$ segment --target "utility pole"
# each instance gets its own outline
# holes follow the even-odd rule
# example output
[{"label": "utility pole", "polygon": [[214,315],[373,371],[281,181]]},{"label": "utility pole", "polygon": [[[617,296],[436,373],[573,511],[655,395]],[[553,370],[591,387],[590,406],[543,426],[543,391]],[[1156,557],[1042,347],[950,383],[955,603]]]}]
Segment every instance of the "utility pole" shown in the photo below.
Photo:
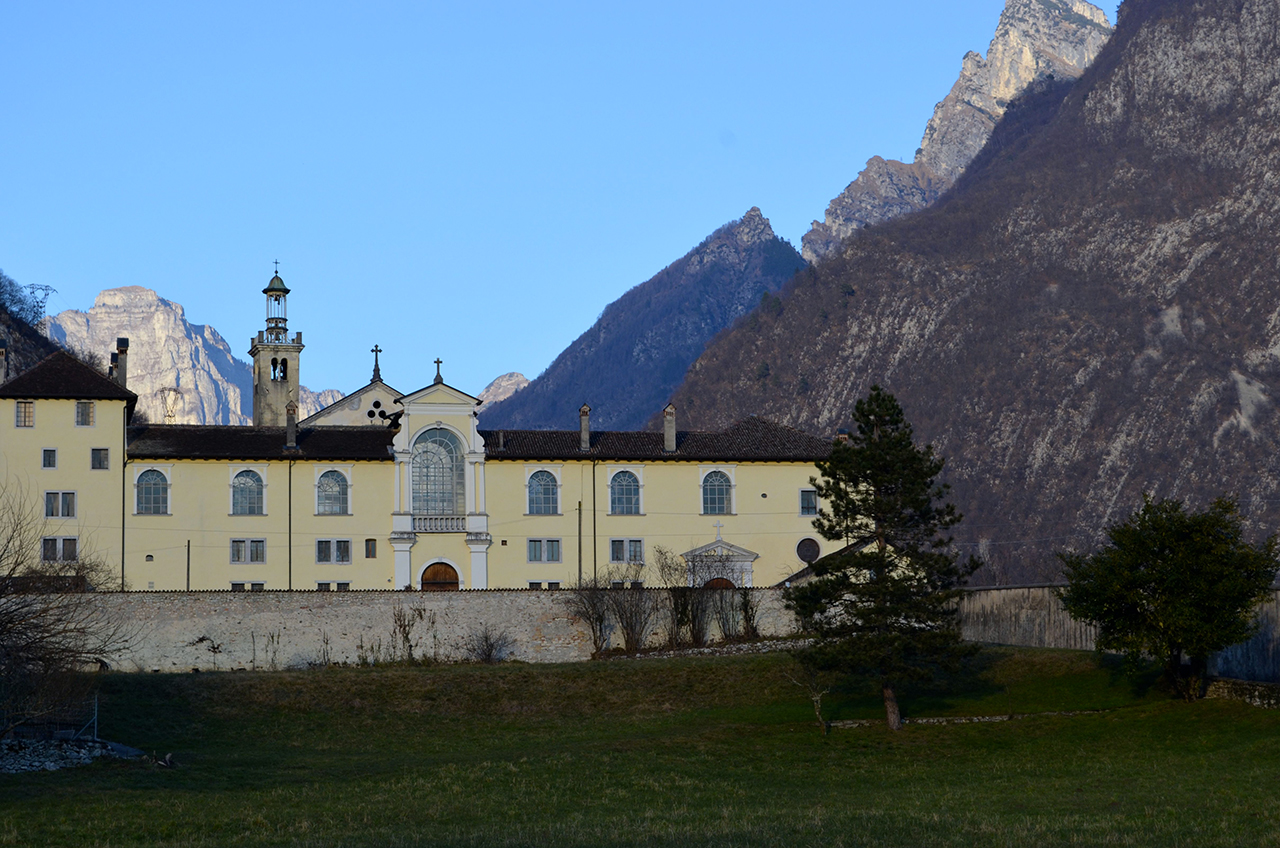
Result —
[{"label": "utility pole", "polygon": [[191,588],[191,543],[188,538],[186,545],[186,591],[190,592]]},{"label": "utility pole", "polygon": [[577,547],[578,555],[578,580],[577,585],[581,588],[583,575],[582,537],[582,502],[580,499],[577,506],[578,532],[578,543]]}]

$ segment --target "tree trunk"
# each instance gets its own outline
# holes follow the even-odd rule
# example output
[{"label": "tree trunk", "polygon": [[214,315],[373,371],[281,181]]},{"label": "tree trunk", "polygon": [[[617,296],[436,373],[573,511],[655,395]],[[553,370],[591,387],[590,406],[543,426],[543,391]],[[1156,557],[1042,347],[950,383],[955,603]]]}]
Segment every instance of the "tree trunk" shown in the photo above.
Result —
[{"label": "tree trunk", "polygon": [[888,725],[890,729],[896,731],[902,729],[902,720],[896,695],[891,685],[884,683],[882,687]]}]

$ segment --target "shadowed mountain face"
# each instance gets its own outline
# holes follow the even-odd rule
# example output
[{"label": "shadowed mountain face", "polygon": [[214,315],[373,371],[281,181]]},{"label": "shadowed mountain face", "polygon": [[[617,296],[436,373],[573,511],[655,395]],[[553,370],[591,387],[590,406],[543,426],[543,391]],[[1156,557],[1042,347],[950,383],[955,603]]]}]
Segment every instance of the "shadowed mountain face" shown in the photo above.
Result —
[{"label": "shadowed mountain face", "polygon": [[592,406],[593,427],[618,430],[637,429],[662,408],[690,365],[714,335],[761,303],[765,294],[778,291],[804,263],[792,246],[776,236],[758,208],[751,208],[743,218],[723,226],[686,255],[609,305],[595,324],[564,351],[545,372],[515,394],[481,411],[481,426],[491,429],[540,428],[576,428],[579,408],[584,402]]},{"label": "shadowed mountain face", "polygon": [[708,347],[674,397],[683,420],[707,429],[753,412],[826,435],[847,424],[854,401],[877,382],[897,394],[920,435],[949,458],[947,476],[966,519],[955,536],[991,557],[985,580],[1041,578],[1057,572],[1050,550],[1096,544],[1104,528],[1138,506],[1143,492],[1189,499],[1196,506],[1223,492],[1237,495],[1254,531],[1271,533],[1280,517],[1280,282],[1278,278],[1280,139],[1280,6],[1269,0],[1126,0],[1116,32],[1077,85],[1043,84],[1012,106],[983,151],[939,205],[905,219],[866,229],[823,263],[804,271],[784,292],[781,309],[758,310]]},{"label": "shadowed mountain face", "polygon": [[983,147],[1010,101],[1041,79],[1077,79],[1108,39],[1111,29],[1103,11],[1083,0],[1007,0],[985,58],[972,51],[963,58],[961,73],[948,95],[934,109],[913,164],[873,157],[855,180],[829,204],[824,221],[816,221],[802,240],[804,258],[812,263],[838,249],[840,242],[858,229],[905,215],[931,205],[949,188]]}]

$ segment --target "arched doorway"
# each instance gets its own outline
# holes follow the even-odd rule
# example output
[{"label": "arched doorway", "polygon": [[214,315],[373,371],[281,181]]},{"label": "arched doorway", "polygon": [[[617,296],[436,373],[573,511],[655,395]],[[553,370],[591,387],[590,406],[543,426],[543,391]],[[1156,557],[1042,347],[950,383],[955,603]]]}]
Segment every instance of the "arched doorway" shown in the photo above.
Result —
[{"label": "arched doorway", "polygon": [[428,566],[424,571],[421,578],[421,591],[459,591],[459,578],[455,569],[446,563],[436,562]]},{"label": "arched doorway", "polygon": [[727,578],[723,577],[716,577],[709,580],[704,584],[703,588],[720,590],[725,589],[732,589],[736,588],[733,582]]}]

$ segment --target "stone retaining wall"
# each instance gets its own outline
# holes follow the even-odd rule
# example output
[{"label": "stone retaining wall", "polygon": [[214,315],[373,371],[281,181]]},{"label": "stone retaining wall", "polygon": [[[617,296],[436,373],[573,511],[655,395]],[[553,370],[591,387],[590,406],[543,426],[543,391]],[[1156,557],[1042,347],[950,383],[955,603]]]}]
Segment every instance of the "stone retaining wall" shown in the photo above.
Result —
[{"label": "stone retaining wall", "polygon": [[[414,656],[451,660],[466,658],[466,640],[485,625],[512,638],[511,659],[533,662],[568,662],[588,659],[593,648],[586,628],[565,611],[568,591],[495,590],[454,592],[245,592],[150,592],[99,594],[94,600],[133,625],[134,637],[130,647],[109,659],[113,668],[129,671],[169,671],[296,668],[322,662],[355,663],[404,657],[406,628]],[[759,626],[764,636],[790,635],[794,630],[794,617],[782,607],[779,590],[758,588]]]}]

